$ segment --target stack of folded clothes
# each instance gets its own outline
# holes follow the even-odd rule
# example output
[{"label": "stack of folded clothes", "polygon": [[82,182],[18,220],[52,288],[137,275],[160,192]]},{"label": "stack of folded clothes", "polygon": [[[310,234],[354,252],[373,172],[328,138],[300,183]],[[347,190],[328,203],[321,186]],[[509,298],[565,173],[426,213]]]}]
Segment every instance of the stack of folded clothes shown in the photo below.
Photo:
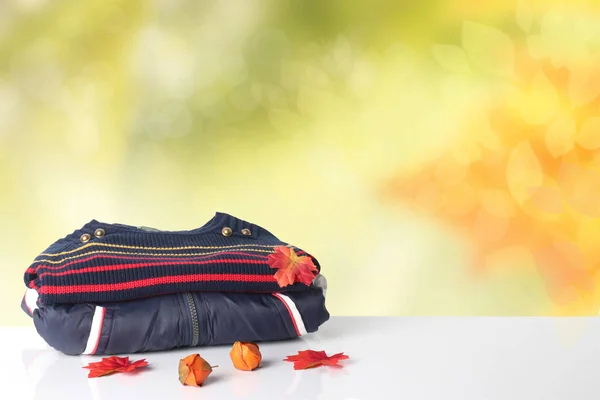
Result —
[{"label": "stack of folded clothes", "polygon": [[[325,306],[326,281],[317,260],[305,251],[281,241],[266,229],[224,213],[216,213],[214,217],[202,227],[187,231],[160,231],[150,228],[102,223],[94,220],[54,243],[36,258],[25,273],[26,292],[21,304],[24,311],[32,317],[38,333],[54,349],[70,355],[87,354],[110,355],[165,350],[181,347],[228,344],[238,341],[260,342],[287,339],[314,332],[330,318]],[[296,269],[277,269],[277,256],[285,253],[291,257],[288,266],[297,262],[315,266],[309,277],[294,274]]]}]

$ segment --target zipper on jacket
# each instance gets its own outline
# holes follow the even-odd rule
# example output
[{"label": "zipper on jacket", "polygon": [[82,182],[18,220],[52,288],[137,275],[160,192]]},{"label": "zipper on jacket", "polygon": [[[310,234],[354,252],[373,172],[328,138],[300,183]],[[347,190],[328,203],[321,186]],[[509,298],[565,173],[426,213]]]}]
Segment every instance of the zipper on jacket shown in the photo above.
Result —
[{"label": "zipper on jacket", "polygon": [[191,317],[192,329],[193,330],[191,347],[197,346],[199,342],[199,322],[196,303],[192,294],[188,292],[182,294],[186,299]]}]

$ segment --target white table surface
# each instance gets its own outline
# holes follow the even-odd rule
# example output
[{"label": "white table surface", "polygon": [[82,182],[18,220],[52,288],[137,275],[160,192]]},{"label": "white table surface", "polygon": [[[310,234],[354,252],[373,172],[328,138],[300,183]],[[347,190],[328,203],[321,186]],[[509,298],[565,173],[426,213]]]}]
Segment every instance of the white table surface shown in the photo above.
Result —
[{"label": "white table surface", "polygon": [[[348,399],[475,399],[480,400],[503,399],[600,399],[600,318],[426,317],[333,317],[316,333],[294,340],[262,344],[263,367],[251,372],[235,371],[229,358],[229,346],[189,349],[132,355],[132,359],[146,358],[151,365],[135,375],[118,374],[89,380],[82,366],[101,357],[62,355],[45,345],[33,328],[0,327],[0,399],[145,399]],[[322,368],[300,371],[293,370],[292,363],[281,361],[284,357],[305,349],[325,350],[330,354],[343,351],[351,357],[342,369]],[[183,387],[178,380],[177,369],[179,359],[197,351],[211,363],[220,365],[201,388]]]}]

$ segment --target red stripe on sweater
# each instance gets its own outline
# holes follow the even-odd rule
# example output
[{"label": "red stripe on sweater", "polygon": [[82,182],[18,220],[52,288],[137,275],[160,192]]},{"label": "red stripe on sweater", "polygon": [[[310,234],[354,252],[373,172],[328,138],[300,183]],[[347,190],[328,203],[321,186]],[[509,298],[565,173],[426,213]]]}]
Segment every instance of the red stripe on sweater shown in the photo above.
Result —
[{"label": "red stripe on sweater", "polygon": [[182,265],[195,265],[218,264],[226,263],[231,264],[267,264],[263,261],[257,260],[216,259],[218,260],[198,261],[162,262],[152,263],[120,264],[82,268],[81,269],[58,272],[44,272],[38,275],[41,279],[44,276],[62,276],[76,274],[113,271],[159,266]]},{"label": "red stripe on sweater", "polygon": [[38,265],[37,269],[56,270],[63,269],[71,265],[82,263],[95,259],[111,258],[115,259],[134,260],[138,260],[142,261],[151,259],[152,260],[194,260],[225,255],[239,255],[252,257],[256,257],[267,260],[267,256],[256,254],[240,252],[221,252],[208,255],[201,255],[187,258],[172,256],[174,257],[155,257],[151,255],[140,257],[136,257],[112,255],[106,255],[100,254],[72,261],[62,265],[57,266],[45,265]]},{"label": "red stripe on sweater", "polygon": [[219,281],[242,282],[275,282],[273,275],[228,274],[191,274],[189,275],[166,276],[164,277],[144,279],[126,282],[109,284],[76,285],[70,286],[54,286],[44,285],[39,289],[39,293],[46,294],[64,294],[90,292],[107,292],[120,291],[165,284],[199,282]]}]

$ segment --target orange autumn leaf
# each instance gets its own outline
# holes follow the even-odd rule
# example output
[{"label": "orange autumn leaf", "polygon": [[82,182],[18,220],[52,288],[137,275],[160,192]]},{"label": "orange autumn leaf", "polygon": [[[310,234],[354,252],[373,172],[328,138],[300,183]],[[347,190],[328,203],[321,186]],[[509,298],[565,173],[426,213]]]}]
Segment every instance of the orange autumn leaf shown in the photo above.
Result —
[{"label": "orange autumn leaf", "polygon": [[124,357],[110,356],[112,357],[104,358],[98,362],[92,362],[82,368],[90,369],[88,376],[90,378],[99,377],[120,372],[130,372],[138,368],[146,367],[148,364],[144,359],[133,362],[129,361],[129,357]]},{"label": "orange autumn leaf", "polygon": [[328,357],[325,351],[304,350],[306,351],[299,351],[297,355],[288,356],[284,361],[294,362],[294,370],[307,369],[327,365],[334,367],[340,368],[343,366],[337,363],[341,360],[348,359],[350,357],[342,353],[338,353]]},{"label": "orange autumn leaf", "polygon": [[212,369],[219,366],[212,366],[198,354],[192,354],[180,360],[179,365],[179,380],[184,385],[195,386],[197,387],[202,385],[203,383],[212,372]]},{"label": "orange autumn leaf", "polygon": [[230,357],[234,365],[234,367],[240,370],[249,371],[256,369],[260,364],[262,357],[257,344],[249,342],[242,342],[236,341],[233,346],[230,352]]},{"label": "orange autumn leaf", "polygon": [[306,285],[310,285],[318,271],[310,257],[306,256],[298,256],[292,248],[284,246],[279,246],[274,249],[274,253],[269,254],[268,259],[268,263],[271,268],[278,269],[274,276],[281,288],[295,283],[293,282],[300,282]]}]

